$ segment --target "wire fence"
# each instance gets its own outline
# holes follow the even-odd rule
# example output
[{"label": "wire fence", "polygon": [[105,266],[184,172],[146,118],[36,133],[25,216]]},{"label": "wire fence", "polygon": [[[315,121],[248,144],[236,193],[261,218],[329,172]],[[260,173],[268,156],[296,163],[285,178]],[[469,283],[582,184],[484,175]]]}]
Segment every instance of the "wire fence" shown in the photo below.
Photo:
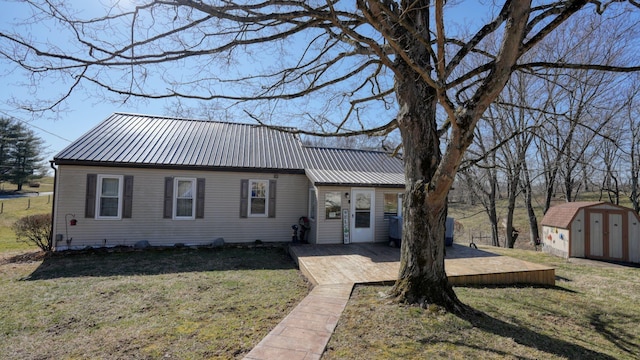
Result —
[{"label": "wire fence", "polygon": [[7,215],[28,215],[24,213],[32,211],[35,213],[50,212],[52,203],[53,195],[47,195],[43,196],[34,196],[14,198],[6,198],[0,199],[0,214]]}]

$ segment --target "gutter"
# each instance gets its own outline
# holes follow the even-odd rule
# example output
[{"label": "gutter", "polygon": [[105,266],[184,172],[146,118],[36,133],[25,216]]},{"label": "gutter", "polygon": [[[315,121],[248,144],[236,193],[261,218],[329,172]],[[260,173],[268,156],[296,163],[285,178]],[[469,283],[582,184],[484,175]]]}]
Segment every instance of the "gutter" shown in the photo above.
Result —
[{"label": "gutter", "polygon": [[53,194],[52,204],[51,221],[50,236],[50,240],[52,244],[52,250],[55,250],[56,244],[54,236],[55,216],[56,203],[57,187],[57,170],[58,170],[55,166],[55,160],[50,160],[50,166],[54,171]]}]

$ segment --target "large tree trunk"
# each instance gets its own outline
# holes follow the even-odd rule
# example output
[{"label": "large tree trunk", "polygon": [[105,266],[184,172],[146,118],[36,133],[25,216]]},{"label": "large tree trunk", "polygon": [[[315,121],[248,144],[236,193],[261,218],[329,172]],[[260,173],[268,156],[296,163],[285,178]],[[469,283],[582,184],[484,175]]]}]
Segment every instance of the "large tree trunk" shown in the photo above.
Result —
[{"label": "large tree trunk", "polygon": [[[439,49],[440,59],[429,49],[432,39],[429,25],[431,2],[427,0],[419,0],[411,3],[403,2],[402,26],[393,25],[387,29],[392,32],[396,50],[402,50],[394,59],[395,89],[399,107],[397,122],[403,140],[406,186],[403,213],[403,234],[399,277],[390,293],[400,301],[425,305],[436,304],[458,314],[470,309],[459,301],[447,279],[444,264],[444,239],[447,208],[447,198],[464,153],[473,141],[474,129],[482,114],[503,89],[521,52],[519,51],[525,31],[531,2],[525,0],[515,1],[504,6],[507,17],[500,53],[492,67],[490,73],[463,107],[447,112],[450,126],[449,139],[445,152],[441,153],[436,117],[436,107],[439,93],[417,69],[433,69],[433,65],[437,65],[441,75],[446,77],[444,66],[445,41],[444,30],[439,28]],[[382,2],[370,1],[367,15],[371,16],[382,12],[378,6]],[[447,100],[444,90],[440,89],[440,103]],[[438,86],[435,82],[431,80],[433,86]],[[436,9],[441,9],[442,3]]]},{"label": "large tree trunk", "polygon": [[396,81],[400,111],[398,117],[398,123],[403,140],[406,184],[403,212],[403,236],[401,248],[401,260],[399,276],[390,294],[403,302],[418,304],[424,307],[433,304],[444,307],[449,311],[459,313],[464,312],[466,308],[458,299],[447,279],[444,263],[445,242],[445,224],[447,213],[447,196],[428,196],[432,191],[430,184],[441,160],[440,140],[437,133],[436,112],[436,91],[421,81]]}]

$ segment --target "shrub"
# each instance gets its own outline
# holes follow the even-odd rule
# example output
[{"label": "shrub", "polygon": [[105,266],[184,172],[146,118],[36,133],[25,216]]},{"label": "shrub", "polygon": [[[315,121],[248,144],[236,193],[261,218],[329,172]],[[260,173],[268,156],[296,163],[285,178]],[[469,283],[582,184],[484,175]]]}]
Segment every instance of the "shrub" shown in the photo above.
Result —
[{"label": "shrub", "polygon": [[52,249],[52,240],[50,236],[50,233],[52,222],[50,214],[38,214],[36,215],[32,215],[26,216],[18,220],[12,225],[12,230],[16,233],[17,241],[21,241],[36,245],[42,250],[49,253]]}]

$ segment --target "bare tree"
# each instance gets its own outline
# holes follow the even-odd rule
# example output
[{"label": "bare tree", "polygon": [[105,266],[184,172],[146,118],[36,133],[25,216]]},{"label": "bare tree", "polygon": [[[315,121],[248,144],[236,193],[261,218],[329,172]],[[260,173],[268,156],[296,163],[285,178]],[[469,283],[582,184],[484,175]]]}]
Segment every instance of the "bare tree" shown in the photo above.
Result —
[{"label": "bare tree", "polygon": [[[638,102],[638,95],[640,92],[640,80],[637,76],[631,79],[631,84],[628,88],[627,94],[628,100],[627,105],[622,114],[621,119],[627,126],[620,129],[626,129],[627,136],[620,138],[623,140],[619,142],[620,147],[621,152],[626,156],[624,162],[629,163],[628,174],[628,187],[626,195],[631,201],[633,207],[636,212],[640,214],[640,110]],[[621,148],[629,149],[626,151]]]},{"label": "bare tree", "polygon": [[499,149],[500,156],[498,162],[505,176],[507,191],[507,210],[505,224],[505,247],[513,248],[519,232],[515,228],[513,223],[517,197],[522,191],[521,180],[529,149],[534,137],[533,129],[537,127],[537,120],[535,109],[538,101],[534,87],[527,80],[528,76],[522,73],[512,74],[511,81],[494,106],[498,117],[489,121],[501,123],[500,132],[501,138],[508,138],[507,145]]},{"label": "bare tree", "polygon": [[[437,304],[457,313],[466,310],[448,282],[444,267],[444,235],[448,192],[483,113],[498,96],[514,71],[538,72],[548,68],[571,68],[634,72],[640,68],[626,64],[588,64],[561,59],[519,62],[520,58],[579,11],[621,15],[628,3],[580,0],[550,1],[507,0],[488,15],[490,19],[466,36],[456,36],[454,18],[446,16],[450,5],[444,0],[358,0],[354,2],[277,0],[258,2],[242,1],[150,0],[122,13],[112,8],[104,17],[80,19],[59,0],[27,0],[35,15],[24,21],[40,22],[53,19],[60,45],[33,38],[19,26],[0,31],[0,55],[28,73],[37,85],[42,78],[55,79],[58,87],[67,83],[59,98],[46,106],[33,103],[33,110],[54,108],[75,90],[88,86],[121,96],[151,99],[176,98],[201,100],[236,106],[261,123],[275,125],[285,118],[306,116],[325,135],[385,134],[399,128],[402,138],[406,183],[403,214],[404,224],[400,272],[391,294],[404,303]],[[485,50],[489,34],[498,40],[497,52]],[[481,64],[467,68],[468,62]]]},{"label": "bare tree", "polygon": [[[615,90],[619,84],[619,80],[615,73],[595,72],[588,68],[572,68],[570,69],[550,69],[545,75],[547,80],[545,97],[549,100],[543,110],[543,115],[546,119],[545,124],[537,133],[536,145],[544,171],[546,193],[544,212],[550,207],[552,198],[560,191],[567,202],[574,201],[581,190],[586,188],[593,169],[589,168],[594,155],[594,140],[601,141],[605,129],[614,121],[624,99],[620,100]],[[576,58],[581,62],[610,64],[625,60],[621,48],[627,45],[630,39],[624,35],[630,31],[622,22],[614,23],[602,22],[600,18],[587,14],[576,17],[577,22],[571,22],[565,27],[551,35],[548,39],[546,56],[563,59]]]},{"label": "bare tree", "polygon": [[[496,165],[496,148],[500,146],[497,142],[498,138],[495,126],[480,126],[476,128],[474,142],[467,151],[467,163],[463,163],[459,176],[461,182],[465,183],[475,199],[479,199],[486,214],[491,228],[492,240],[492,246],[500,246],[497,209],[498,187],[498,168]],[[489,117],[492,109],[488,109]]]}]

